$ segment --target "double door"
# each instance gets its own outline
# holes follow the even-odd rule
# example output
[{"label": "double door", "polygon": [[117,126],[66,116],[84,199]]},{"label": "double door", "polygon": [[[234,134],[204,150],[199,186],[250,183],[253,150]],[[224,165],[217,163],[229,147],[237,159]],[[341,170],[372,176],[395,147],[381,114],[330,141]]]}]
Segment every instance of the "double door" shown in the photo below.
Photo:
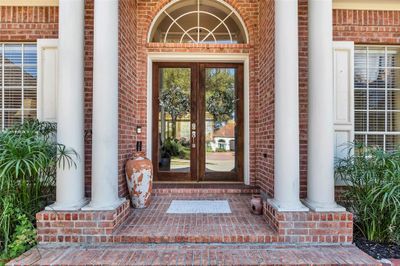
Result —
[{"label": "double door", "polygon": [[153,157],[155,181],[181,181],[185,182],[212,181],[243,181],[243,65],[234,63],[175,63],[160,62],[153,65]]}]

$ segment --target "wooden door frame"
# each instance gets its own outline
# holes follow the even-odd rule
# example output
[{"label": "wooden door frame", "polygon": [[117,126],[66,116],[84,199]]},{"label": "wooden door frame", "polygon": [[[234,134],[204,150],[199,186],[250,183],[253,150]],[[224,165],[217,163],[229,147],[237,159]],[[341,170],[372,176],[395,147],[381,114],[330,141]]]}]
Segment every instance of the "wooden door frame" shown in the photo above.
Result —
[{"label": "wooden door frame", "polygon": [[217,179],[217,182],[222,182],[226,181],[235,182],[243,182],[244,178],[244,166],[243,168],[244,150],[244,96],[243,63],[199,63],[199,100],[200,100],[198,116],[199,116],[198,130],[201,132],[200,137],[200,143],[206,145],[205,136],[205,128],[206,124],[205,117],[205,68],[235,68],[237,72],[235,76],[235,90],[237,102],[235,113],[237,117],[235,119],[237,131],[235,138],[235,164],[237,169],[235,173],[229,172],[220,172],[214,173],[206,172],[205,162],[206,158],[206,148],[199,149],[199,179],[202,181],[213,181]]},{"label": "wooden door frame", "polygon": [[[198,171],[198,167],[196,159],[198,156],[198,138],[196,138],[196,149],[191,148],[190,159],[190,171],[186,173],[174,172],[164,172],[160,175],[158,164],[159,162],[159,152],[158,148],[159,142],[158,138],[159,126],[158,122],[159,106],[159,68],[191,68],[191,91],[190,93],[191,99],[191,124],[198,120],[197,113],[198,113],[197,109],[196,96],[198,84],[198,71],[196,63],[182,62],[153,62],[153,104],[152,109],[153,115],[152,140],[152,157],[155,181],[172,181],[195,182],[197,181]],[[197,114],[194,117],[192,114]]]},{"label": "wooden door frame", "polygon": [[[173,62],[152,62],[152,111],[153,115],[152,120],[152,157],[154,168],[155,181],[188,182],[214,181],[213,179],[218,178],[217,182],[244,182],[244,63],[240,63],[182,62]],[[158,117],[159,109],[159,68],[191,68],[191,125],[194,121],[198,127],[196,128],[197,134],[195,152],[191,147],[191,169],[189,173],[169,172],[163,172],[160,177],[158,169],[159,143],[158,137],[159,125]],[[237,100],[236,111],[237,117],[236,121],[238,130],[236,138],[235,157],[237,169],[237,174],[234,175],[222,172],[216,173],[205,173],[205,148],[200,149],[200,144],[205,142],[205,112],[204,108],[205,104],[205,99],[204,90],[201,89],[204,85],[205,78],[204,73],[205,68],[237,68],[237,73],[235,76],[235,89]]]}]

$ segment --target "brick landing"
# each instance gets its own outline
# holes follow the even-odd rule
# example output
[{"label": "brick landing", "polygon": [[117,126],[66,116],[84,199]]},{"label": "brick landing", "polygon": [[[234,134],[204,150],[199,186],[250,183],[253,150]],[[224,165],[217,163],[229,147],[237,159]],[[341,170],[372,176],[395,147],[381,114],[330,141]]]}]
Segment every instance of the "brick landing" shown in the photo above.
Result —
[{"label": "brick landing", "polygon": [[284,246],[260,244],[219,244],[213,245],[205,244],[115,244],[111,245],[58,247],[54,246],[42,246],[37,249],[32,249],[19,258],[12,261],[7,265],[380,265],[379,263],[352,245],[340,246],[322,246],[288,245]]},{"label": "brick landing", "polygon": [[[152,203],[149,208],[140,210],[133,210],[127,220],[117,229],[113,235],[114,242],[123,243],[181,243],[185,242],[194,243],[232,243],[251,242],[262,243],[277,242],[277,236],[262,216],[257,216],[250,213],[250,203],[251,195],[228,194],[222,195],[216,195],[208,194],[199,196],[188,195],[176,196],[155,196]],[[173,199],[189,199],[193,200],[198,199],[204,200],[215,199],[228,199],[232,214],[167,214],[166,212]]]}]

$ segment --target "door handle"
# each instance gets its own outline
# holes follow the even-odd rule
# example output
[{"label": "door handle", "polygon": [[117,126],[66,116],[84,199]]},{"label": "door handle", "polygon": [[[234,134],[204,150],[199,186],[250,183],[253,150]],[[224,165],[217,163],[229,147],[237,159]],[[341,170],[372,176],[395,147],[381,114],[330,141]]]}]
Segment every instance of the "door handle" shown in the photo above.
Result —
[{"label": "door handle", "polygon": [[193,130],[191,135],[192,137],[192,148],[196,148],[196,144],[195,139],[196,141],[196,135],[197,135],[195,130]]}]

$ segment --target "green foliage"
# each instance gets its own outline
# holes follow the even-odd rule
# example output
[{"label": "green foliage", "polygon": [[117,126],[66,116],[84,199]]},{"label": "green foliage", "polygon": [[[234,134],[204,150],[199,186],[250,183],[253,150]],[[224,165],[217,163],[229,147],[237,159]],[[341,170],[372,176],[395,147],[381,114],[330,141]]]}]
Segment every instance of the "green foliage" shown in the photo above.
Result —
[{"label": "green foliage", "polygon": [[226,122],[232,119],[235,111],[235,100],[236,100],[234,84],[235,84],[235,76],[225,70],[217,69],[207,69],[206,78],[206,109],[213,117],[216,125]]},{"label": "green foliage", "polygon": [[190,112],[190,96],[191,84],[190,69],[184,68],[166,68],[163,70],[162,83],[162,88],[160,91],[159,102],[160,100],[160,106],[167,113],[171,116],[173,130],[172,135],[174,139],[176,136],[176,120]]},{"label": "green foliage", "polygon": [[[346,182],[348,186],[344,196],[349,208],[355,215],[355,224],[363,235],[369,240],[381,242],[395,242],[400,243],[400,151],[386,152],[377,147],[368,147],[358,144],[348,152],[348,157],[337,161],[336,175]],[[353,153],[354,149],[357,152]]]},{"label": "green foliage", "polygon": [[189,153],[190,155],[190,151],[178,141],[173,139],[167,138],[169,139],[166,139],[162,147],[161,148],[161,155],[163,158],[178,157],[182,159],[187,159],[188,155]]},{"label": "green foliage", "polygon": [[[57,144],[55,140],[56,134],[56,125],[53,123],[34,121],[29,121],[25,123],[4,131],[0,133],[0,245],[0,251],[7,255],[14,255],[24,249],[24,244],[28,248],[32,243],[30,239],[32,231],[28,230],[35,220],[35,214],[44,208],[43,207],[54,201],[55,193],[56,170],[57,166],[64,167],[74,167],[74,160],[77,156],[75,152],[68,149],[63,145]],[[25,239],[20,233],[24,231]],[[25,244],[21,243],[26,240]]]}]

